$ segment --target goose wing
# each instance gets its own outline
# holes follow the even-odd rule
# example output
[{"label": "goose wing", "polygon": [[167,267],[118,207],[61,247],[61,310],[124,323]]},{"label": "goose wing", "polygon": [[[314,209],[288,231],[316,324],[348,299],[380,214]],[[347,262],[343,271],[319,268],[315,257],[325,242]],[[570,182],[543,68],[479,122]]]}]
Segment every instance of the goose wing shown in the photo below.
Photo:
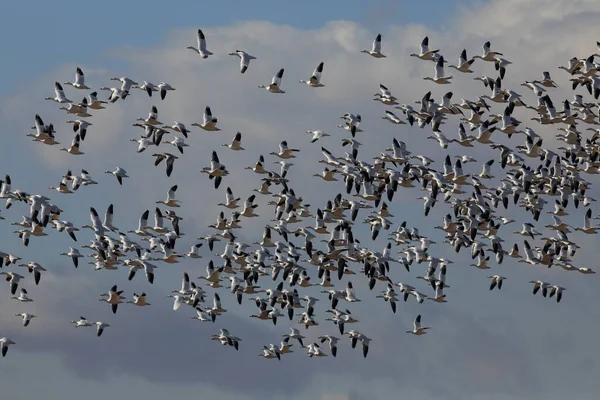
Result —
[{"label": "goose wing", "polygon": [[381,50],[381,41],[382,37],[381,34],[378,34],[373,42],[372,47],[372,52],[377,53],[379,53]]},{"label": "goose wing", "polygon": [[281,68],[273,77],[271,83],[273,85],[275,85],[279,87],[284,73],[284,68]]},{"label": "goose wing", "polygon": [[206,39],[204,34],[202,30],[200,29],[198,29],[197,34],[197,41],[198,49],[202,52],[206,52]]},{"label": "goose wing", "polygon": [[75,84],[81,86],[85,85],[84,84],[84,74],[80,67],[77,67],[76,69]]}]

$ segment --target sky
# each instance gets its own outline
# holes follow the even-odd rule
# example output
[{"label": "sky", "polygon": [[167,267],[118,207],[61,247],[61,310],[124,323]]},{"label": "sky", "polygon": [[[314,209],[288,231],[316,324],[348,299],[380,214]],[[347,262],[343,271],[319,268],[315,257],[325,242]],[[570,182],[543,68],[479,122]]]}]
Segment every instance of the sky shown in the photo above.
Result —
[{"label": "sky", "polygon": [[[404,141],[412,152],[440,161],[447,154],[460,154],[462,147],[445,150],[426,138],[430,131],[392,125],[381,119],[386,107],[371,100],[381,82],[404,104],[414,103],[429,89],[436,100],[451,89],[457,101],[486,93],[481,83],[456,72],[453,84],[443,88],[421,79],[433,73],[433,64],[410,57],[425,35],[453,64],[464,47],[470,55],[481,53],[481,45],[487,40],[515,64],[508,68],[505,86],[522,93],[525,101],[535,102],[534,95],[519,84],[548,70],[561,86],[550,93],[556,104],[572,96],[567,74],[557,69],[572,57],[584,57],[596,51],[596,23],[600,14],[594,1],[539,0],[431,1],[426,7],[411,1],[306,1],[290,7],[274,1],[251,3],[224,0],[207,8],[196,2],[179,2],[173,11],[155,0],[144,2],[62,2],[31,4],[13,2],[2,7],[11,18],[0,26],[2,53],[7,55],[0,70],[8,78],[0,88],[0,119],[4,132],[0,173],[12,175],[13,188],[46,195],[64,210],[63,217],[78,226],[89,223],[89,206],[103,214],[110,203],[115,205],[115,225],[123,230],[135,229],[140,214],[164,198],[170,185],[179,184],[183,233],[176,250],[184,252],[200,237],[210,233],[228,185],[243,200],[260,184],[259,177],[244,169],[264,154],[269,164],[276,160],[268,155],[283,140],[301,151],[289,174],[295,189],[311,207],[320,207],[344,188],[307,177],[322,170],[320,145],[341,156],[346,149],[340,146],[344,133],[336,127],[343,112],[362,113],[361,157],[373,158],[390,146],[393,136]],[[105,398],[108,392],[150,400],[186,395],[202,399],[310,399],[333,400],[380,399],[398,396],[425,399],[559,399],[569,395],[591,400],[600,388],[596,351],[597,291],[594,276],[507,261],[487,271],[475,270],[466,254],[455,254],[433,227],[440,224],[449,207],[436,206],[425,220],[417,188],[401,190],[390,207],[395,225],[403,221],[435,239],[436,256],[449,258],[447,304],[404,302],[395,314],[374,295],[384,288],[383,284],[370,293],[363,278],[354,278],[360,303],[351,305],[359,330],[373,339],[368,359],[342,341],[337,358],[309,359],[299,347],[280,362],[256,357],[264,344],[278,343],[290,324],[286,320],[275,325],[247,317],[256,310],[250,301],[239,307],[231,295],[221,294],[227,313],[214,324],[191,320],[194,311],[186,307],[174,312],[168,294],[178,288],[184,270],[197,282],[209,259],[222,262],[203,246],[200,260],[185,260],[175,265],[160,264],[152,287],[139,276],[127,283],[126,271],[94,271],[85,258],[76,271],[68,258],[57,255],[76,243],[54,230],[48,237],[34,238],[25,250],[9,224],[29,212],[22,203],[0,211],[0,250],[40,263],[48,270],[37,287],[27,275],[24,285],[35,302],[24,305],[11,300],[7,285],[0,285],[0,334],[17,342],[0,362],[0,384],[7,399],[59,399],[83,393],[90,400]],[[110,76],[129,76],[137,81],[168,82],[177,88],[163,101],[139,91],[94,115],[80,158],[59,151],[74,136],[63,112],[43,97],[53,96],[53,82],[72,80],[76,65],[84,69],[87,84],[95,88],[111,84]],[[153,167],[153,147],[138,155],[129,140],[140,135],[134,119],[146,116],[152,104],[158,107],[161,122],[184,121],[187,125],[200,120],[207,104],[219,120],[220,132],[193,131],[170,179],[165,176],[163,166]],[[133,309],[123,304],[115,316],[96,298],[117,282],[128,296],[146,290],[151,307]],[[68,169],[78,171],[85,167],[99,183],[67,196],[49,190]],[[265,223],[273,224],[268,198],[257,196],[259,218],[243,221],[240,239],[250,243],[259,240]],[[42,146],[26,138],[36,113],[56,125],[58,146]],[[231,173],[216,191],[200,169],[208,165],[213,148]],[[567,287],[561,303],[531,295],[530,281],[540,279]],[[581,247],[572,263],[594,268],[596,236],[572,235]],[[243,339],[239,353],[210,341],[210,335],[225,327]],[[203,28],[213,57],[203,61],[185,47],[195,44],[196,29]],[[80,316],[112,324],[99,339],[90,328],[75,328],[68,322]],[[273,95],[257,88],[284,67],[283,95]],[[482,163],[498,155],[481,145],[467,153],[479,160],[464,170],[479,174]],[[302,333],[314,340],[320,334],[337,332],[336,327],[323,319],[326,304],[319,304],[320,325]],[[313,89],[297,82],[308,78],[319,62],[324,60],[323,88]],[[374,59],[358,51],[369,48],[376,33],[382,33],[385,59]],[[245,75],[239,74],[239,60],[226,54],[240,48],[256,56]],[[425,263],[408,273],[394,264],[393,279],[417,285],[416,275],[425,271]],[[417,313],[432,330],[423,337],[405,335]],[[103,172],[120,165],[132,176],[122,186]],[[371,248],[384,249],[387,235],[370,244],[368,229],[356,227],[357,236]],[[553,130],[532,123],[547,147],[558,147]],[[506,242],[522,244],[517,223],[502,227]],[[490,292],[487,276],[495,272],[507,277],[503,290]],[[223,147],[239,131],[246,151],[235,153]],[[311,145],[304,130],[321,129],[333,135]],[[26,329],[14,315],[25,310],[38,316]],[[495,76],[494,65],[475,62],[476,74]],[[505,213],[519,222],[532,220],[530,215],[513,207]],[[564,221],[580,227],[584,211],[574,209]],[[89,92],[65,87],[67,97],[78,100]],[[77,248],[92,238],[91,231],[79,231]],[[457,123],[453,120],[444,126],[447,137],[454,137]],[[530,114],[518,109],[518,118],[529,123]],[[599,198],[595,186],[589,195]]]}]

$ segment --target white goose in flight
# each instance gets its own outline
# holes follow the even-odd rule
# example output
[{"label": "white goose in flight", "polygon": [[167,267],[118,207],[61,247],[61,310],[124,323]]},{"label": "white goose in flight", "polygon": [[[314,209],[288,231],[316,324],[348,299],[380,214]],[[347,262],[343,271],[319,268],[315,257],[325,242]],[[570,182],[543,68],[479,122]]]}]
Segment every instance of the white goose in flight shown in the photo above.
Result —
[{"label": "white goose in flight", "polygon": [[40,285],[39,284],[41,277],[41,273],[45,271],[46,271],[46,269],[36,262],[30,262],[27,264],[21,264],[18,266],[28,268],[29,274],[33,273],[34,275],[34,280],[36,285]]},{"label": "white goose in flight", "polygon": [[236,56],[240,58],[240,71],[243,75],[244,74],[248,68],[251,60],[256,59],[257,58],[241,50],[234,50],[236,51],[228,54],[231,56]]},{"label": "white goose in flight", "polygon": [[409,56],[416,57],[422,60],[435,61],[435,56],[439,51],[439,49],[431,50],[429,50],[429,39],[427,35],[422,41],[420,45],[420,53],[418,54],[413,53]]},{"label": "white goose in flight", "polygon": [[67,256],[71,258],[75,267],[76,268],[77,268],[79,263],[77,259],[84,257],[79,251],[78,249],[73,249],[75,248],[70,247],[68,253],[63,253],[59,254],[62,256]]},{"label": "white goose in flight", "polygon": [[86,153],[80,151],[79,149],[80,143],[80,135],[76,134],[74,138],[70,147],[68,148],[61,148],[60,151],[64,151],[70,153],[68,154],[77,155],[82,155]]},{"label": "white goose in flight", "polygon": [[137,306],[150,306],[151,304],[146,301],[146,293],[144,292],[139,295],[135,293],[133,293],[133,301],[127,301],[128,304],[133,304]]},{"label": "white goose in flight", "polygon": [[84,74],[80,67],[77,67],[76,70],[75,81],[73,82],[64,82],[65,85],[69,85],[77,89],[90,89],[89,87],[85,85],[85,81]]},{"label": "white goose in flight", "polygon": [[79,134],[82,141],[85,140],[86,132],[87,134],[87,129],[88,127],[93,125],[93,124],[84,120],[79,119],[75,120],[69,120],[65,122],[73,124],[73,131]]},{"label": "white goose in flight", "polygon": [[415,319],[413,323],[413,330],[410,330],[406,332],[409,333],[416,335],[422,335],[428,333],[425,331],[431,328],[427,327],[421,327],[421,315],[419,314]]},{"label": "white goose in flight", "polygon": [[458,65],[450,65],[447,67],[455,69],[460,72],[467,73],[471,73],[475,72],[470,69],[475,60],[474,58],[467,60],[467,56],[466,49],[463,49],[461,53],[460,53]]},{"label": "white goose in flight", "polygon": [[30,323],[33,318],[37,317],[37,316],[32,314],[26,313],[20,313],[14,315],[17,316],[22,317],[22,323],[24,327],[27,327]]},{"label": "white goose in flight", "polygon": [[444,57],[440,56],[437,61],[435,67],[435,73],[433,78],[429,77],[425,77],[422,79],[432,81],[438,84],[451,84],[450,80],[454,77],[450,76],[445,76],[444,67]]},{"label": "white goose in flight", "polygon": [[270,84],[266,86],[261,84],[257,87],[262,88],[263,88],[272,93],[277,93],[282,94],[286,92],[280,89],[281,80],[283,76],[284,72],[284,68],[282,68],[274,75]]},{"label": "white goose in flight", "polygon": [[238,151],[242,150],[246,150],[241,146],[241,142],[242,136],[240,132],[237,132],[233,139],[231,143],[226,143],[222,144],[222,146],[227,147],[232,150]]},{"label": "white goose in flight", "polygon": [[474,55],[473,58],[477,58],[488,62],[496,62],[496,57],[498,56],[502,56],[503,54],[498,52],[494,52],[490,50],[491,48],[490,41],[487,41],[482,47],[483,51],[482,55]]},{"label": "white goose in flight", "polygon": [[75,326],[76,328],[79,327],[91,327],[93,324],[88,321],[85,317],[82,316],[81,315],[79,320],[72,320],[71,323],[76,325]]},{"label": "white goose in flight", "polygon": [[120,87],[121,95],[121,99],[125,99],[134,85],[138,85],[138,83],[129,78],[124,76],[125,77],[112,77],[109,79],[113,81],[117,81],[121,82],[121,89]]},{"label": "white goose in flight", "polygon": [[196,126],[206,131],[220,131],[220,130],[216,125],[218,121],[217,118],[213,117],[211,110],[211,109],[208,105],[205,109],[203,116],[203,120],[202,124],[196,123],[192,123],[192,126]]},{"label": "white goose in flight", "polygon": [[189,46],[186,48],[192,50],[198,54],[204,59],[208,58],[208,56],[213,55],[213,53],[207,50],[206,39],[204,34],[202,30],[198,28],[197,35],[197,47],[191,46]]},{"label": "white goose in flight", "polygon": [[309,79],[310,80],[301,80],[298,82],[303,83],[304,83],[312,87],[324,87],[325,85],[320,82],[322,73],[323,72],[324,62],[320,62],[320,63],[314,71],[312,75]]},{"label": "white goose in flight", "polygon": [[160,93],[161,100],[164,100],[168,91],[173,91],[177,89],[173,87],[169,84],[165,82],[160,82],[157,87]]},{"label": "white goose in flight", "polygon": [[148,97],[152,97],[152,93],[158,91],[158,87],[152,83],[144,80],[142,85],[132,85],[132,89],[133,88],[139,89],[144,91],[150,96]]},{"label": "white goose in flight", "polygon": [[310,141],[311,143],[315,143],[318,140],[324,137],[329,136],[331,135],[327,133],[320,130],[307,130],[306,133],[311,135],[312,137]]},{"label": "white goose in flight", "polygon": [[361,50],[361,53],[365,53],[370,55],[375,58],[383,58],[387,57],[385,55],[381,53],[381,41],[382,37],[381,34],[378,34],[372,44],[372,46],[371,50]]},{"label": "white goose in flight", "polygon": [[20,291],[19,296],[13,296],[10,298],[17,300],[21,302],[33,302],[33,299],[29,298],[28,293],[26,289],[22,288]]},{"label": "white goose in flight", "polygon": [[10,291],[12,295],[15,295],[18,288],[18,285],[21,279],[25,278],[24,277],[16,273],[8,272],[3,272],[0,272],[0,275],[6,275],[6,281],[8,281],[10,285]]},{"label": "white goose in flight", "polygon": [[110,327],[110,325],[106,323],[99,321],[98,321],[94,323],[96,325],[97,335],[99,337],[101,336],[105,328]]},{"label": "white goose in flight", "polygon": [[175,198],[176,191],[178,190],[178,185],[173,185],[169,190],[167,193],[167,197],[165,201],[157,201],[154,203],[159,204],[163,204],[168,207],[180,207],[180,201]]},{"label": "white goose in flight", "polygon": [[5,337],[1,337],[3,338],[0,338],[0,347],[2,355],[4,358],[6,356],[8,349],[9,346],[12,345],[16,344],[16,343],[9,339]]},{"label": "white goose in flight", "polygon": [[45,100],[51,100],[60,103],[72,103],[72,101],[66,98],[63,88],[59,82],[55,82],[55,97],[46,97]]},{"label": "white goose in flight", "polygon": [[122,300],[126,298],[120,295],[123,293],[123,290],[117,292],[117,285],[113,285],[110,290],[108,294],[104,293],[100,294],[101,298],[97,301],[102,301],[111,304],[111,309],[114,315],[117,313],[118,305],[123,303]]},{"label": "white goose in flight", "polygon": [[123,183],[123,179],[125,178],[129,178],[126,171],[122,168],[118,166],[117,166],[115,170],[113,171],[105,171],[105,173],[110,174],[111,174],[116,177],[120,185],[124,184]]}]

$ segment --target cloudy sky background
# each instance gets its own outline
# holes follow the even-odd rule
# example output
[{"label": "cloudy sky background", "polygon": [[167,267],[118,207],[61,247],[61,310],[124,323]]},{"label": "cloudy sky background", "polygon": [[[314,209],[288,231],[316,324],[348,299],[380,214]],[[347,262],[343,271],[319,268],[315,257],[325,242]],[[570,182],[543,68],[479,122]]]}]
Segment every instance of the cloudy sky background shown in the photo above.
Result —
[{"label": "cloudy sky background", "polygon": [[[111,202],[115,207],[115,225],[123,230],[135,229],[140,214],[164,198],[170,185],[179,184],[183,236],[176,250],[186,252],[196,237],[210,233],[227,185],[243,200],[260,184],[260,177],[242,168],[254,164],[260,154],[269,155],[282,139],[301,151],[289,174],[294,190],[316,209],[344,188],[307,177],[322,170],[320,145],[343,157],[339,116],[346,112],[363,114],[360,157],[369,161],[390,145],[393,137],[406,142],[412,152],[437,159],[464,152],[462,147],[442,151],[436,143],[424,139],[431,131],[397,126],[380,119],[387,107],[370,100],[383,82],[402,103],[413,103],[430,90],[436,100],[451,89],[456,100],[488,93],[472,75],[496,76],[492,63],[475,62],[473,75],[454,73],[454,85],[440,86],[421,79],[433,73],[433,64],[410,57],[426,34],[452,64],[464,47],[471,57],[487,39],[511,61],[504,84],[532,103],[535,96],[519,83],[541,77],[541,71],[549,70],[561,87],[550,92],[556,106],[572,96],[567,75],[556,67],[595,52],[597,9],[596,1],[505,0],[472,2],[435,1],[432,13],[410,2],[381,1],[305,2],[293,8],[271,0],[253,6],[223,1],[207,10],[191,2],[169,11],[156,1],[133,4],[119,2],[39,4],[35,9],[15,3],[8,6],[11,19],[0,27],[5,58],[1,71],[9,78],[0,88],[4,141],[0,149],[2,172],[11,175],[14,188],[47,195],[66,212],[61,216],[79,226],[89,222],[89,205],[102,213]],[[438,224],[448,209],[440,203],[424,221],[419,189],[403,189],[390,207],[396,224],[404,220],[439,242],[431,252],[455,261],[448,269],[448,304],[400,304],[397,315],[373,297],[383,284],[370,293],[363,278],[354,278],[361,303],[350,308],[361,322],[355,328],[374,339],[366,361],[343,340],[336,358],[308,359],[301,348],[279,362],[257,358],[263,344],[278,343],[289,322],[271,323],[247,318],[256,308],[248,303],[239,308],[231,295],[221,294],[227,313],[211,325],[189,319],[195,314],[187,307],[173,313],[167,294],[178,287],[184,270],[197,281],[211,255],[203,248],[203,258],[174,265],[159,264],[153,288],[139,276],[127,283],[126,270],[94,272],[85,262],[75,271],[69,259],[56,255],[72,245],[70,237],[51,231],[50,237],[34,238],[25,250],[9,225],[29,210],[23,204],[1,211],[0,249],[40,263],[49,270],[36,287],[28,275],[24,284],[35,302],[23,305],[9,299],[8,285],[0,287],[0,334],[18,342],[0,362],[0,383],[7,399],[60,398],[82,394],[90,400],[102,399],[109,393],[150,400],[192,395],[200,399],[307,399],[340,400],[399,396],[426,399],[558,399],[570,394],[586,400],[599,390],[597,355],[598,300],[595,277],[507,261],[489,271],[473,270],[470,259],[441,244],[444,237],[428,228]],[[178,89],[163,101],[139,91],[93,115],[81,158],[57,150],[70,144],[73,134],[57,104],[42,99],[53,94],[53,82],[72,80],[76,65],[85,70],[88,87],[109,86],[111,76],[128,76],[137,81],[168,82]],[[145,116],[154,103],[163,123],[200,121],[204,107],[210,105],[222,132],[193,131],[170,179],[164,175],[164,166],[153,167],[153,148],[136,155],[136,144],[128,141],[141,133],[130,124]],[[117,282],[127,297],[146,290],[151,308],[121,307],[116,316],[96,297]],[[66,196],[48,190],[69,169],[76,171],[85,167],[100,184]],[[41,146],[25,137],[36,113],[56,126],[59,146]],[[273,211],[265,197],[258,197],[260,219],[244,220],[240,237],[251,243],[258,240]],[[213,148],[231,172],[218,191],[199,170],[208,165]],[[546,280],[568,288],[561,303],[531,295],[530,279]],[[584,235],[573,235],[581,247],[573,263],[594,268],[596,238]],[[238,353],[208,340],[221,326],[244,339]],[[112,324],[99,340],[91,329],[75,329],[68,322],[80,315]],[[195,44],[195,30],[202,27],[214,56],[204,61],[184,47]],[[518,109],[515,116],[544,136],[544,145],[556,148],[555,129],[545,129],[528,119],[535,115]],[[482,163],[498,155],[480,144],[470,152],[480,162],[465,166],[465,172],[480,173]],[[257,88],[284,67],[283,95],[273,95]],[[325,62],[324,88],[314,89],[297,82],[308,78],[320,60]],[[326,301],[321,301],[317,310],[322,324],[304,334],[313,340],[322,333],[337,333],[337,327],[323,320]],[[239,73],[239,60],[226,54],[240,48],[257,57],[244,75]],[[405,335],[417,313],[432,330],[422,338]],[[377,60],[362,53],[381,32],[386,59]],[[426,268],[415,265],[410,275],[396,266],[392,279],[413,284]],[[488,291],[488,271],[508,277],[502,292]],[[102,173],[118,165],[131,175],[121,188],[113,177]],[[366,229],[356,228],[360,241],[379,251],[386,245],[385,236],[372,244]],[[220,145],[231,141],[236,131],[242,132],[244,152],[233,152]],[[333,135],[312,145],[303,131],[319,128]],[[501,228],[502,237],[510,244],[523,240],[509,233],[520,228],[515,224]],[[39,316],[25,329],[14,313],[26,311]],[[572,209],[565,221],[580,226],[584,211]],[[450,119],[442,129],[449,138],[456,137],[457,119]],[[64,86],[68,97],[79,101],[87,92]],[[513,208],[505,214],[519,220],[532,217]],[[93,237],[89,231],[78,233],[79,247]],[[522,143],[522,138],[513,137],[511,147]],[[503,174],[495,164],[493,174]]]}]

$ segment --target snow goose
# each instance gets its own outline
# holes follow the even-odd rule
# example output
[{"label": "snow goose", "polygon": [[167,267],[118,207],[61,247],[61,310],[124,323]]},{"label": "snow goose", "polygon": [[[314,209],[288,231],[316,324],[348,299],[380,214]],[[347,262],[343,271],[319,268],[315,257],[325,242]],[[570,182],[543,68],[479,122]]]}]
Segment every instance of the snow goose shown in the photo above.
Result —
[{"label": "snow goose", "polygon": [[34,301],[30,298],[29,297],[26,289],[22,288],[20,291],[19,296],[13,296],[10,298],[15,299],[21,302],[32,302]]},{"label": "snow goose", "polygon": [[588,208],[585,215],[584,220],[584,224],[583,228],[577,226],[574,230],[583,232],[587,234],[597,234],[597,230],[600,228],[592,226],[592,219],[591,215],[592,209]]},{"label": "snow goose", "polygon": [[513,63],[501,57],[495,57],[494,61],[496,70],[499,71],[500,79],[504,79],[504,78],[506,71],[506,67],[511,64]]},{"label": "snow goose", "polygon": [[51,100],[60,103],[72,103],[72,101],[66,98],[63,88],[59,82],[55,82],[55,97],[46,97],[45,100]]},{"label": "snow goose", "polygon": [[538,85],[534,80],[534,82],[526,81],[527,82],[521,84],[521,86],[523,86],[527,87],[532,90],[535,95],[539,97],[543,95],[545,91],[547,90],[542,87]]},{"label": "snow goose", "polygon": [[234,197],[233,193],[230,187],[226,187],[226,199],[225,203],[218,203],[217,205],[225,207],[230,209],[234,209],[239,208],[238,202],[239,202],[241,198],[239,197]]},{"label": "snow goose", "polygon": [[9,346],[12,345],[16,344],[16,343],[9,339],[5,337],[1,337],[3,338],[0,338],[0,347],[2,354],[3,357],[5,357],[7,353]]},{"label": "snow goose", "polygon": [[127,301],[128,304],[133,304],[137,306],[150,306],[151,304],[146,301],[146,293],[144,292],[139,295],[135,293],[133,293],[133,301]]},{"label": "snow goose", "polygon": [[272,93],[275,93],[282,94],[286,92],[280,89],[280,87],[281,82],[284,72],[284,68],[282,68],[274,75],[270,84],[266,86],[264,85],[259,85],[258,88],[262,88]]},{"label": "snow goose", "polygon": [[27,327],[32,319],[36,317],[37,316],[32,314],[26,313],[20,313],[14,315],[17,316],[22,317],[22,323],[24,327]]},{"label": "snow goose", "polygon": [[117,292],[117,285],[113,285],[110,290],[108,294],[104,293],[100,294],[101,298],[97,301],[102,301],[112,305],[111,307],[113,314],[116,314],[118,307],[118,305],[123,303],[122,300],[126,298],[122,296],[123,290]]},{"label": "snow goose", "polygon": [[555,294],[556,296],[556,301],[559,302],[560,302],[562,298],[562,294],[565,289],[566,291],[566,289],[560,286],[556,285],[552,285],[550,290],[549,297],[550,298],[552,298]]},{"label": "snow goose", "polygon": [[97,92],[95,91],[88,95],[88,107],[92,109],[105,109],[104,104],[108,104],[108,102],[99,100],[97,98]]},{"label": "snow goose", "polygon": [[329,335],[322,335],[324,336],[319,336],[318,339],[323,343],[328,340],[330,350],[333,357],[336,357],[337,353],[337,344],[339,340],[337,337]]},{"label": "snow goose", "polygon": [[124,92],[119,88],[112,88],[108,87],[104,86],[106,87],[101,87],[100,90],[109,91],[110,91],[110,96],[109,94],[108,101],[111,103],[115,103],[118,99],[127,97],[127,94]]},{"label": "snow goose", "polygon": [[68,148],[61,148],[60,151],[64,151],[74,155],[81,155],[86,154],[79,150],[80,142],[80,135],[76,134],[74,138],[70,147]]},{"label": "snow goose", "polygon": [[535,80],[531,83],[538,84],[539,84],[545,87],[552,88],[556,88],[559,86],[552,79],[549,72],[547,71],[543,71],[543,81]]},{"label": "snow goose", "polygon": [[145,91],[151,98],[153,92],[158,91],[158,87],[152,83],[144,80],[142,85],[132,85],[132,89],[133,88],[139,89]]},{"label": "snow goose", "polygon": [[110,174],[111,174],[116,177],[120,185],[124,184],[123,183],[123,179],[125,178],[129,178],[126,171],[122,168],[118,166],[117,166],[115,170],[113,171],[105,171],[105,173]]},{"label": "snow goose", "polygon": [[196,122],[191,124],[192,126],[196,126],[206,131],[220,131],[220,130],[216,125],[218,121],[217,118],[213,117],[211,110],[211,109],[208,105],[205,109],[203,116],[203,120],[202,124],[196,123]]},{"label": "snow goose", "polygon": [[189,147],[189,145],[185,143],[184,139],[178,136],[175,136],[173,140],[169,142],[165,142],[167,143],[174,146],[178,149],[181,154],[183,154],[183,148],[185,147]]},{"label": "snow goose", "polygon": [[433,50],[429,50],[429,39],[427,35],[422,41],[420,45],[420,53],[418,54],[413,53],[409,56],[420,58],[418,59],[424,60],[435,61],[434,57],[439,51],[439,49]]},{"label": "snow goose", "polygon": [[120,95],[121,99],[125,99],[129,93],[133,85],[138,85],[138,83],[127,77],[111,77],[110,80],[113,81],[117,81],[121,82]]},{"label": "snow goose", "polygon": [[361,50],[361,53],[365,53],[370,55],[375,58],[383,58],[387,57],[385,55],[381,53],[381,42],[382,38],[381,34],[378,34],[372,44],[372,46],[371,50]]},{"label": "snow goose", "polygon": [[147,281],[151,284],[153,284],[155,275],[154,270],[157,266],[146,261],[140,261],[140,263],[131,266],[129,271],[128,280],[130,281],[135,277],[136,271],[143,268],[146,276]]},{"label": "snow goose", "polygon": [[17,290],[19,281],[24,278],[24,277],[16,273],[8,272],[0,272],[0,275],[6,275],[6,281],[8,281],[10,285],[10,291],[12,295],[15,295]]},{"label": "snow goose", "polygon": [[331,135],[320,130],[307,130],[306,133],[311,135],[312,137],[310,142],[313,143],[322,138],[328,136],[330,136]]},{"label": "snow goose", "polygon": [[501,56],[504,54],[497,52],[490,51],[491,47],[490,41],[486,41],[482,47],[483,50],[482,55],[474,55],[473,58],[477,58],[488,62],[496,62],[496,58],[497,56]]},{"label": "snow goose", "polygon": [[229,148],[229,149],[238,151],[242,150],[246,150],[242,147],[241,146],[241,142],[242,136],[240,132],[237,132],[233,139],[231,143],[225,143],[221,145]]},{"label": "snow goose", "polygon": [[396,102],[397,98],[392,95],[390,90],[385,86],[381,83],[379,87],[380,89],[380,93],[375,93],[374,96],[375,96],[374,100],[379,101],[384,104],[387,105],[394,105],[399,104]]},{"label": "snow goose", "polygon": [[70,247],[68,253],[62,253],[59,255],[63,256],[67,256],[71,258],[76,269],[78,266],[78,259],[84,256],[80,254],[79,250],[74,248]]},{"label": "snow goose", "polygon": [[381,118],[389,121],[393,124],[405,124],[407,123],[403,121],[394,114],[393,112],[386,110],[385,114],[386,115]]},{"label": "snow goose", "polygon": [[34,275],[34,280],[36,285],[39,285],[39,282],[41,277],[41,273],[47,270],[39,264],[35,262],[31,262],[27,264],[21,264],[18,266],[28,268],[29,274],[33,273]]},{"label": "snow goose", "polygon": [[491,275],[493,276],[488,276],[488,279],[491,279],[490,285],[489,289],[492,290],[496,287],[499,289],[497,290],[501,290],[503,282],[506,278],[502,276],[498,275]]},{"label": "snow goose", "polygon": [[163,123],[159,121],[158,120],[158,110],[156,106],[152,105],[149,113],[147,118],[137,118],[137,121],[140,121],[146,124],[153,125],[160,125]]},{"label": "snow goose", "polygon": [[148,146],[153,145],[155,144],[150,139],[143,137],[142,137],[138,139],[130,139],[131,142],[136,142],[138,143],[138,147],[136,151],[138,153],[140,153],[146,150]]},{"label": "snow goose", "polygon": [[168,129],[175,131],[176,132],[182,133],[185,138],[188,138],[188,130],[183,123],[176,121],[174,121],[174,123],[172,126],[163,128]]},{"label": "snow goose", "polygon": [[84,74],[80,67],[77,67],[76,70],[75,81],[73,82],[64,82],[65,85],[69,85],[77,89],[90,89],[89,87],[85,85],[85,79]]},{"label": "snow goose", "polygon": [[157,87],[160,93],[161,100],[164,100],[168,91],[172,91],[177,90],[169,84],[164,82],[160,82]]},{"label": "snow goose", "polygon": [[79,320],[72,320],[71,323],[76,325],[75,326],[76,328],[79,327],[90,327],[94,325],[88,321],[85,317],[82,316],[81,315]]},{"label": "snow goose", "polygon": [[448,67],[464,73],[471,73],[475,72],[470,69],[470,68],[474,62],[474,58],[472,58],[468,60],[467,59],[466,49],[463,49],[459,57],[459,61],[457,65],[449,65]]},{"label": "snow goose", "polygon": [[202,322],[207,322],[211,321],[214,323],[216,320],[217,313],[211,312],[213,310],[206,311],[199,307],[195,307],[196,313],[198,314],[194,317],[190,318],[198,320]]},{"label": "snow goose", "polygon": [[94,323],[96,326],[97,335],[99,338],[102,334],[105,328],[110,327],[110,325],[106,323],[99,321],[98,321]]},{"label": "snow goose", "polygon": [[283,140],[279,145],[279,151],[278,153],[274,152],[269,153],[270,155],[274,155],[282,159],[288,159],[297,157],[292,153],[297,152],[301,151],[298,149],[290,149],[286,140]]},{"label": "snow goose", "polygon": [[78,120],[69,120],[65,122],[68,123],[72,123],[73,125],[73,131],[79,134],[80,137],[82,141],[86,139],[85,138],[87,132],[87,128],[93,124],[88,122],[84,120],[76,119]]},{"label": "snow goose", "polygon": [[198,29],[197,34],[197,47],[191,46],[189,46],[186,48],[194,51],[198,54],[204,59],[208,58],[208,56],[213,55],[213,53],[207,50],[206,41],[205,35],[201,29]]},{"label": "snow goose", "polygon": [[320,348],[318,344],[314,343],[312,343],[307,346],[307,353],[309,357],[323,357],[327,356]]},{"label": "snow goose", "polygon": [[322,87],[326,86],[324,85],[320,82],[322,73],[323,72],[324,62],[320,62],[320,63],[314,71],[312,75],[309,79],[310,80],[300,80],[299,83],[304,83],[312,87]]},{"label": "snow goose", "polygon": [[172,298],[174,301],[173,306],[173,310],[176,311],[180,308],[181,304],[186,303],[187,305],[187,303],[190,299],[189,295],[178,294],[172,295],[174,294],[171,294],[166,297],[168,298]]},{"label": "snow goose", "polygon": [[228,175],[230,171],[227,171],[226,166],[221,164],[218,157],[216,151],[213,151],[211,155],[211,163],[210,167],[206,167],[202,168],[201,172],[209,175],[209,179],[214,179],[214,186],[216,190],[219,187],[223,177]]},{"label": "snow goose", "polygon": [[438,84],[451,84],[450,80],[454,77],[450,76],[445,76],[444,69],[444,60],[443,56],[440,56],[435,66],[435,73],[433,78],[429,77],[422,78],[425,80],[429,80],[434,82]]},{"label": "snow goose", "polygon": [[251,60],[255,59],[257,58],[241,50],[234,50],[236,51],[228,54],[231,56],[236,56],[240,58],[240,71],[243,75],[244,74],[248,68]]},{"label": "snow goose", "polygon": [[548,288],[552,286],[549,283],[541,281],[537,280],[539,281],[530,281],[528,282],[534,284],[533,291],[531,292],[535,295],[541,288],[543,297],[547,297]]},{"label": "snow goose", "polygon": [[201,258],[201,257],[198,253],[199,249],[202,247],[203,243],[198,243],[196,244],[191,246],[190,250],[186,255],[186,257],[191,258]]},{"label": "snow goose", "polygon": [[[68,187],[65,182],[61,182],[58,187],[50,186],[49,189],[51,190],[55,190],[60,193],[65,194],[69,194],[74,193]],[[63,150],[67,150],[65,149],[60,149]]]},{"label": "snow goose", "polygon": [[422,335],[428,333],[425,331],[431,328],[427,327],[421,327],[421,315],[419,314],[415,319],[413,323],[413,330],[410,330],[406,332],[409,333],[416,335]]},{"label": "snow goose", "polygon": [[60,107],[59,110],[65,110],[68,114],[72,114],[76,115],[80,117],[91,117],[91,114],[87,113],[87,98],[84,98],[82,102],[77,104],[73,103],[69,103],[66,107]]},{"label": "snow goose", "polygon": [[293,344],[289,344],[289,338],[284,338],[280,343],[280,347],[276,350],[278,350],[280,354],[287,354],[295,352],[291,349],[293,346]]},{"label": "snow goose", "polygon": [[169,190],[167,193],[167,199],[164,201],[157,201],[154,203],[159,204],[163,204],[168,207],[180,207],[179,203],[181,202],[175,198],[176,191],[178,190],[178,185],[173,185]]}]

